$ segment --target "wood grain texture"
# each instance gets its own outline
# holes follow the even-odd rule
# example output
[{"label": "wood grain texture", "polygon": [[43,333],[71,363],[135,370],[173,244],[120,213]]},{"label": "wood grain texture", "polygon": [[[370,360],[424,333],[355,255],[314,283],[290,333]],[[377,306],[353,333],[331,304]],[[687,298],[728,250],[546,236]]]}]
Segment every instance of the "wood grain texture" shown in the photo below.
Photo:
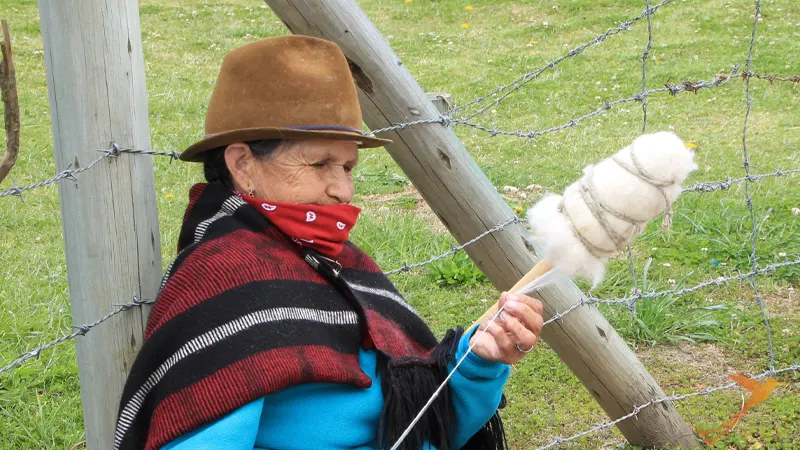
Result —
[{"label": "wood grain texture", "polygon": [[[359,97],[366,124],[373,129],[440,115],[425,93],[378,31],[353,0],[265,0],[293,33],[326,38],[338,44],[350,61],[359,90]],[[451,129],[437,123],[417,126],[380,135],[395,141],[386,148],[438,216],[459,242],[464,242],[514,215]],[[577,310],[544,329],[542,337],[578,377],[611,418],[617,418],[632,411],[634,407],[664,396],[663,391],[642,365],[636,356],[595,307],[589,306]],[[516,224],[485,238],[467,249],[470,256],[499,290],[509,289],[535,264],[535,257],[526,249],[527,232],[523,226]],[[661,447],[675,446],[696,447],[698,443],[691,430],[669,402],[640,411],[637,418],[621,422],[618,427],[631,444]],[[546,319],[580,301],[582,294],[572,282],[564,282],[539,290],[538,294],[544,302]]]},{"label": "wood grain texture", "polygon": [[[123,147],[150,149],[150,136],[138,7],[136,0],[40,0],[39,5],[57,170],[82,167],[98,157],[98,149],[108,149],[112,141]],[[125,155],[107,158],[81,176],[78,182],[61,181],[59,191],[73,320],[76,325],[90,322],[111,311],[115,304],[131,302],[133,295],[143,299],[155,299],[162,270],[152,157]],[[123,312],[76,340],[87,449],[113,449],[113,432],[121,393],[127,374],[142,343],[148,308],[142,307]]]}]

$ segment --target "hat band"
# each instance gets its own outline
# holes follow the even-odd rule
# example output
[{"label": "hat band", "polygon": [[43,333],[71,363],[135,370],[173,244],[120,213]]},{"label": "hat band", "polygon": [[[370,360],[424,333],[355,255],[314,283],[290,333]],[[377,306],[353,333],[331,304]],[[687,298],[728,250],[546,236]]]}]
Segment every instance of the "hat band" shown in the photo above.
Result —
[{"label": "hat band", "polygon": [[[353,128],[341,126],[334,126],[320,125],[318,126],[295,126],[281,127],[284,128],[302,130],[307,130],[311,131],[316,130],[341,131],[346,131],[356,133],[363,136],[363,131]],[[222,133],[211,133],[205,135],[203,139],[207,139]]]},{"label": "hat band", "polygon": [[287,128],[303,130],[319,130],[342,131],[348,131],[360,134],[360,135],[364,133],[360,130],[353,128],[341,126],[332,126],[321,125],[317,126],[295,126],[285,127]]}]

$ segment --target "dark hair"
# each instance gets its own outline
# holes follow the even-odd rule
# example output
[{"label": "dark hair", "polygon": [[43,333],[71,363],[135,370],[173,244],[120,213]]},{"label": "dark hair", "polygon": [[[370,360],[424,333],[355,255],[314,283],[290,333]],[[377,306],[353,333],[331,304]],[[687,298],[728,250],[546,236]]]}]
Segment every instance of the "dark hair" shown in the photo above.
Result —
[{"label": "dark hair", "polygon": [[[207,151],[203,162],[205,179],[210,183],[221,183],[233,190],[233,183],[232,176],[226,164],[224,155],[226,146]],[[250,148],[253,154],[257,159],[264,160],[273,156],[282,142],[280,139],[270,139],[266,140],[250,141],[245,142]]]}]

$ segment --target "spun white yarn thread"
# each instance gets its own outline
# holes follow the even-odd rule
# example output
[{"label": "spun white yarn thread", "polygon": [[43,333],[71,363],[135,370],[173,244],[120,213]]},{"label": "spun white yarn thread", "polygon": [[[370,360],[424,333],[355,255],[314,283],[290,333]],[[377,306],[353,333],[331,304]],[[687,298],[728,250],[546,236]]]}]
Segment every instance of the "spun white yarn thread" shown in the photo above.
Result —
[{"label": "spun white yarn thread", "polygon": [[623,248],[635,237],[642,232],[647,222],[666,210],[665,224],[670,221],[671,205],[681,192],[681,184],[697,166],[694,162],[694,154],[674,132],[659,132],[640,136],[629,146],[597,164],[586,167],[582,178],[568,187],[562,196],[550,195],[544,198],[529,210],[527,217],[533,234],[533,240],[541,250],[542,257],[563,270],[568,276],[591,278],[596,287],[602,280],[605,270],[605,261]]}]

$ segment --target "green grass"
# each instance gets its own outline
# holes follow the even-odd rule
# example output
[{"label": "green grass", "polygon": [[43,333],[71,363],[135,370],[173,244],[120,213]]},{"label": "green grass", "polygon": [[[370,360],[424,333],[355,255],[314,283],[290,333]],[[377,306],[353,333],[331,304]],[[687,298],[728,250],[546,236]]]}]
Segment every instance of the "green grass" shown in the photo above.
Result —
[{"label": "green grass", "polygon": [[[449,92],[460,105],[545,63],[642,11],[644,2],[614,0],[482,1],[467,12],[465,0],[361,0],[362,7],[427,92]],[[153,149],[163,151],[181,150],[201,136],[206,105],[224,53],[255,38],[286,34],[285,28],[262,2],[241,0],[140,1]],[[733,283],[678,297],[638,302],[636,321],[623,306],[602,308],[668,393],[685,393],[728,382],[724,375],[733,369],[757,374],[767,367],[765,329],[750,286]],[[29,191],[23,203],[13,198],[0,198],[0,365],[70,330],[71,320],[56,187]],[[744,199],[743,184],[724,192],[684,195],[678,203],[672,232],[664,234],[653,223],[636,242],[633,254],[640,282],[646,262],[652,260],[646,279],[650,288],[662,290],[674,283],[684,286],[748,270],[752,228]],[[648,33],[642,20],[629,30],[562,63],[473,121],[510,130],[538,130],[565,123],[602,105],[604,101],[629,96],[641,90],[641,57]],[[529,141],[508,137],[492,137],[472,128],[456,127],[457,134],[496,187],[537,185],[559,192],[578,177],[583,167],[625,146],[641,131],[641,105],[629,102],[578,126]],[[653,16],[653,46],[647,68],[649,88],[726,73],[746,58],[754,8],[751,1],[677,0]],[[74,344],[66,342],[0,377],[0,448],[67,448],[84,439]],[[425,215],[401,171],[384,150],[366,150],[357,173],[357,203],[366,209],[352,238],[388,270],[448,251],[456,243]],[[578,432],[605,418],[604,413],[553,352],[545,345],[515,366],[507,390],[509,405],[504,415],[513,447],[529,448]],[[673,129],[683,138],[697,143],[698,170],[688,182],[743,176],[741,138],[744,111],[744,83],[737,78],[724,87],[688,94],[650,97],[647,130]],[[22,118],[22,150],[11,176],[22,186],[50,176],[55,171],[37,5],[34,0],[0,0],[0,15],[9,20],[16,59]],[[800,86],[753,80],[748,144],[754,173],[800,167]],[[447,327],[469,324],[499,296],[487,282],[463,276],[468,282],[439,287],[435,271],[422,270],[393,276],[393,281],[440,335]],[[800,254],[800,217],[790,211],[800,205],[800,176],[764,180],[751,186],[758,230],[756,243],[760,264],[796,259]],[[796,373],[780,378],[788,383],[750,413],[716,448],[794,448],[800,446],[800,392]],[[766,0],[752,69],[763,74],[794,75],[800,74],[800,4],[793,0]],[[800,268],[795,265],[757,279],[771,317],[777,367],[800,362]],[[173,259],[188,188],[203,177],[198,166],[155,160],[159,215],[164,264]],[[688,399],[676,406],[694,428],[713,428],[740,409],[741,390]],[[630,295],[632,285],[626,257],[610,261],[607,279],[593,294],[604,298]],[[616,430],[579,439],[575,448],[595,448],[623,441]],[[441,263],[460,276],[470,274],[471,264],[457,256]],[[532,192],[524,200],[517,194],[507,196],[510,205],[528,207],[539,198]],[[709,341],[715,343],[673,344],[681,340]],[[11,187],[11,179],[0,184],[0,190]]]}]

